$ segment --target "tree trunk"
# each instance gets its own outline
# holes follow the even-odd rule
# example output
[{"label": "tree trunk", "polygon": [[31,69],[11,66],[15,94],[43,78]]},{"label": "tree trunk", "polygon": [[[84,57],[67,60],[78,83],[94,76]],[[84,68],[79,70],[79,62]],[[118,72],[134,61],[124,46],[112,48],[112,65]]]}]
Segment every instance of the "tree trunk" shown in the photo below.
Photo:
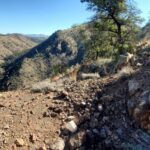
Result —
[{"label": "tree trunk", "polygon": [[121,24],[118,24],[117,22],[117,30],[118,30],[117,34],[118,38],[117,36],[118,40],[118,44],[119,44],[118,50],[119,54],[124,54],[123,43],[122,32],[122,30],[121,26],[122,28]]}]

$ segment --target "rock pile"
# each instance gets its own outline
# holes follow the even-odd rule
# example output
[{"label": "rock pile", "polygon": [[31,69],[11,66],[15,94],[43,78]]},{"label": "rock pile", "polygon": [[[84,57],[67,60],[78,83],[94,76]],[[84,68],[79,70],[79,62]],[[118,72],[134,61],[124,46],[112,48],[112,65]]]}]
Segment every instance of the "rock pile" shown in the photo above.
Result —
[{"label": "rock pile", "polygon": [[[76,82],[69,82],[65,84],[65,89],[68,94],[60,101],[64,104],[60,106],[64,111],[58,115],[62,117],[62,123],[60,131],[60,135],[64,140],[66,149],[74,150],[75,149],[80,149],[82,150],[87,149],[91,150],[92,149],[100,149],[104,150],[109,149],[123,149],[127,150],[130,149],[134,150],[139,149],[144,149],[146,150],[150,148],[150,144],[145,141],[150,141],[150,137],[148,133],[142,131],[139,127],[146,129],[150,129],[150,115],[149,113],[150,109],[149,105],[150,99],[149,89],[150,85],[149,72],[149,68],[147,67],[147,63],[139,62],[146,66],[141,70],[140,67],[131,77],[116,79],[112,77],[101,79],[88,80]],[[53,112],[53,107],[48,109]]]}]

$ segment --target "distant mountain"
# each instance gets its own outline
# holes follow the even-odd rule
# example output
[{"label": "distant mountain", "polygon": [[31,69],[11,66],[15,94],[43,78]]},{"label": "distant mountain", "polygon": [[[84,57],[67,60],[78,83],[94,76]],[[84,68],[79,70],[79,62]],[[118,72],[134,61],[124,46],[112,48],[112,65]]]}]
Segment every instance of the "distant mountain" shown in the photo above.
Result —
[{"label": "distant mountain", "polygon": [[20,34],[5,34],[7,35],[0,34],[0,60],[4,61],[2,60],[8,57],[8,56],[13,55],[17,53],[19,53],[23,51],[31,48],[37,45],[37,43],[32,41],[31,39],[27,38],[27,37]]},{"label": "distant mountain", "polygon": [[30,50],[16,59],[12,62],[6,66],[5,71],[4,77],[1,81],[1,85],[0,87],[3,87],[3,89],[16,89],[22,87],[28,87],[35,83],[36,82],[41,81],[45,79],[50,77],[59,71],[64,71],[66,67],[69,67],[78,63],[81,63],[84,57],[85,52],[84,43],[84,38],[82,38],[83,33],[85,38],[86,37],[90,37],[91,33],[88,26],[86,25],[82,25],[67,30],[59,31],[56,32],[50,36],[47,40],[35,47]]},{"label": "distant mountain", "polygon": [[47,39],[48,39],[49,36],[48,35],[38,34],[29,34],[25,35],[25,36],[34,42],[39,44],[40,43],[41,43]]}]

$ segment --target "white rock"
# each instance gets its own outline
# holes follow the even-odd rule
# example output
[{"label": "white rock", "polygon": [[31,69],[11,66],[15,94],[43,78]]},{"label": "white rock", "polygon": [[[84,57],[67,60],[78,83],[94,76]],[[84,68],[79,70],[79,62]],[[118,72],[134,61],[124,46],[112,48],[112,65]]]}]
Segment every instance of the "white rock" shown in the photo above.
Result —
[{"label": "white rock", "polygon": [[140,63],[135,64],[139,67],[141,67],[143,65]]},{"label": "white rock", "polygon": [[73,120],[71,121],[65,124],[67,125],[65,126],[66,128],[67,129],[71,132],[73,133],[77,131],[77,125],[76,124]]},{"label": "white rock", "polygon": [[98,110],[101,112],[103,109],[103,107],[100,103],[98,106]]},{"label": "white rock", "polygon": [[18,139],[16,139],[15,144],[16,142],[16,146],[21,147],[24,145],[24,140],[20,138]]},{"label": "white rock", "polygon": [[50,145],[50,149],[53,150],[64,150],[65,144],[64,140],[62,138],[58,138],[55,143],[54,141],[54,144]]},{"label": "white rock", "polygon": [[84,101],[80,103],[83,105],[84,107],[86,104]]}]

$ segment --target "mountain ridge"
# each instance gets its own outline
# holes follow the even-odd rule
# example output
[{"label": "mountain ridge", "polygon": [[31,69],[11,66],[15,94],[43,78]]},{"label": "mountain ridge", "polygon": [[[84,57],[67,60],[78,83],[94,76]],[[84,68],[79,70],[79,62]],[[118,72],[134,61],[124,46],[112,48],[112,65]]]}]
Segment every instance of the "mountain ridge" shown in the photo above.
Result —
[{"label": "mountain ridge", "polygon": [[66,30],[60,31],[60,30],[51,35],[47,40],[36,46],[22,55],[17,58],[12,62],[8,65],[5,68],[6,71],[3,80],[0,82],[2,83],[1,87],[9,89],[14,89],[26,86],[30,86],[34,83],[40,81],[41,81],[52,76],[52,75],[56,73],[56,70],[60,71],[61,70],[63,71],[68,67],[82,62],[84,56],[84,52],[85,50],[83,45],[83,41],[80,37],[81,31],[83,31],[88,37],[90,33],[87,29],[88,28],[86,25],[82,25],[77,27]]}]

